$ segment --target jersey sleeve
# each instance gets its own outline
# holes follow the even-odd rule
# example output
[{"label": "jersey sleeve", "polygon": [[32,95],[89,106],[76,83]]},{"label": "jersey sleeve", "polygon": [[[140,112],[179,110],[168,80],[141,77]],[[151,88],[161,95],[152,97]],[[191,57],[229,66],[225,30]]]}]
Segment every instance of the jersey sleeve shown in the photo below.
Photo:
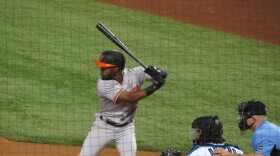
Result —
[{"label": "jersey sleeve", "polygon": [[133,69],[135,72],[136,75],[137,73],[140,82],[143,83],[143,82],[152,80],[151,76],[150,76],[143,71],[146,70],[142,67],[140,66],[138,67],[137,67]]},{"label": "jersey sleeve", "polygon": [[265,155],[270,153],[271,152],[274,145],[267,137],[255,137],[253,140],[253,148],[255,152],[255,153],[264,154],[265,154]]},{"label": "jersey sleeve", "polygon": [[112,101],[116,102],[117,99],[120,94],[124,89],[122,87],[117,81],[113,80],[101,80],[101,78],[98,82],[98,95],[102,97],[104,97],[111,100]]},{"label": "jersey sleeve", "polygon": [[264,127],[267,126],[269,125],[263,125],[265,126],[255,132],[252,139],[252,147],[256,154],[257,153],[266,155],[270,155],[270,154],[272,150],[275,145],[275,142],[273,142],[273,138],[277,137],[277,134],[273,133],[276,132],[270,127]]}]

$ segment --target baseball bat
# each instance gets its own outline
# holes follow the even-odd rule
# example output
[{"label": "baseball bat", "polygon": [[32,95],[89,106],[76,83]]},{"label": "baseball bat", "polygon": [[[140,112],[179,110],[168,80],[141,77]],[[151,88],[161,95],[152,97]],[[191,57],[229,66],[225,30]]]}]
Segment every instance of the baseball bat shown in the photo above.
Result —
[{"label": "baseball bat", "polygon": [[104,35],[114,43],[120,48],[123,50],[137,62],[143,67],[146,69],[147,67],[144,63],[129,50],[115,35],[101,23],[98,23],[96,26],[97,29],[101,31]]}]

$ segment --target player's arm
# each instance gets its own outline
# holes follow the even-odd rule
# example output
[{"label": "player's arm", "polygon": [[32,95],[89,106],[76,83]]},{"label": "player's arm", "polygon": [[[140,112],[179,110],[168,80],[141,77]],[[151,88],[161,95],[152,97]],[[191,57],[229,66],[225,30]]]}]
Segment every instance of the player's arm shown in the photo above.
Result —
[{"label": "player's arm", "polygon": [[141,90],[133,91],[135,92],[130,92],[126,90],[123,90],[119,95],[117,98],[116,102],[118,103],[123,102],[136,102],[141,100],[150,95],[160,88],[164,83],[165,80],[163,78],[163,80],[160,84],[159,82],[155,83],[154,83],[146,88]]},{"label": "player's arm", "polygon": [[134,92],[130,92],[126,90],[123,90],[118,97],[116,101],[117,103],[124,102],[136,102],[141,100],[148,96],[148,95],[145,91],[145,89],[141,90],[135,91]]},{"label": "player's arm", "polygon": [[159,68],[158,70],[154,67],[149,65],[145,71],[145,72],[153,78],[153,84],[148,87],[144,89],[133,92],[130,92],[126,90],[123,90],[120,94],[116,101],[117,103],[122,102],[136,102],[143,99],[148,96],[150,95],[160,88],[165,82],[165,78],[167,77],[167,73],[163,70]]}]

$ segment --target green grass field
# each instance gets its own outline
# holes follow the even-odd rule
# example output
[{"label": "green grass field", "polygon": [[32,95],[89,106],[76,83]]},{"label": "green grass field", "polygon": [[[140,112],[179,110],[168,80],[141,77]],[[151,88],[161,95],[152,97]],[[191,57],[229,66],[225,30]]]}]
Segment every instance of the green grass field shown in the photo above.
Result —
[{"label": "green grass field", "polygon": [[[219,116],[224,125],[224,136],[228,143],[234,143],[240,145],[247,152],[251,151],[250,142],[251,132],[241,136],[238,131],[235,109],[240,102],[255,99],[260,100],[267,104],[268,110],[268,120],[279,125],[280,77],[280,50],[279,46],[237,36],[145,13],[88,0],[39,0],[0,0],[0,7],[1,21],[0,26],[1,39],[0,47],[0,135],[15,141],[20,141],[56,144],[77,145],[81,146],[94,119],[94,114],[100,109],[96,93],[96,83],[99,76],[99,69],[93,65],[91,61],[98,59],[100,52],[109,49],[119,49],[98,31],[95,26],[99,21],[105,25],[143,61],[147,64],[165,68],[169,73],[166,85],[159,91],[141,102],[136,117],[136,131],[139,150],[161,151],[171,147],[177,147],[185,153],[191,148],[191,142],[188,138],[188,130],[192,121],[197,117],[202,115],[215,114]],[[127,67],[139,66],[126,53]]]}]

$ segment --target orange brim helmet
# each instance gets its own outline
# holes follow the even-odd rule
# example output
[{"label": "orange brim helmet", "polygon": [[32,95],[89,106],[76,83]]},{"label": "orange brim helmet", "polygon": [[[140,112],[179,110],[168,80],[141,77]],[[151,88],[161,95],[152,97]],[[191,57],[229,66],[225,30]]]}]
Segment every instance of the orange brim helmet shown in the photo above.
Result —
[{"label": "orange brim helmet", "polygon": [[117,65],[115,65],[106,63],[99,61],[95,61],[94,64],[99,67],[107,68],[108,67],[113,67]]},{"label": "orange brim helmet", "polygon": [[100,56],[99,60],[94,62],[94,63],[96,66],[104,68],[117,66],[121,68],[122,69],[124,69],[125,63],[125,58],[122,53],[119,52],[114,50],[109,50],[102,52],[102,54]]}]

